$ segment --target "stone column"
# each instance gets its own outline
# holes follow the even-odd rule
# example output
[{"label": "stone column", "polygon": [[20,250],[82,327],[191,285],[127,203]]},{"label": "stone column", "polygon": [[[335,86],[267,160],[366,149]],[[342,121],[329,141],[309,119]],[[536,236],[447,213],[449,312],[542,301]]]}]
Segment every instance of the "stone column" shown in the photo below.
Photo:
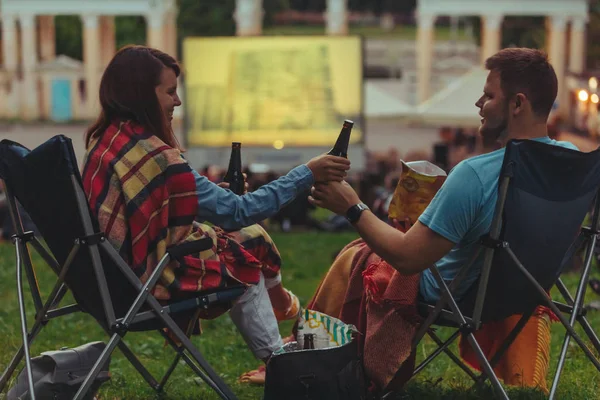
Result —
[{"label": "stone column", "polygon": [[482,34],[482,52],[481,50],[482,63],[484,63],[486,59],[498,52],[501,48],[501,37],[503,16],[498,14],[492,14],[490,15],[486,15],[482,17],[483,21],[482,26],[483,31]]},{"label": "stone column", "polygon": [[56,56],[55,45],[55,27],[54,16],[38,16],[39,28],[39,37],[40,61],[49,61],[53,60]]},{"label": "stone column", "polygon": [[91,119],[95,118],[98,113],[99,105],[99,91],[100,75],[102,68],[100,59],[100,47],[101,49],[99,30],[99,19],[97,15],[90,14],[82,16],[83,26],[83,52],[85,79],[86,83],[85,88],[86,95],[85,96],[85,117]]},{"label": "stone column", "polygon": [[165,18],[165,52],[172,56],[176,59],[178,59],[178,42],[177,19],[177,11],[175,10],[168,13]]},{"label": "stone column", "polygon": [[23,77],[23,83],[21,93],[21,117],[25,120],[34,120],[39,118],[40,114],[39,89],[36,69],[37,65],[36,36],[36,17],[32,14],[21,14],[19,19],[21,30],[21,54]]},{"label": "stone column", "polygon": [[114,16],[101,16],[99,19],[100,28],[101,48],[101,63],[103,67],[106,67],[115,54],[116,50],[115,23]]},{"label": "stone column", "polygon": [[147,46],[158,49],[164,51],[165,42],[164,38],[165,34],[164,29],[164,15],[160,12],[155,12],[146,16],[147,28]]},{"label": "stone column", "polygon": [[566,52],[566,32],[567,18],[563,16],[551,16],[550,19],[550,32],[548,53],[550,61],[554,68],[558,82],[558,93],[556,101],[558,105],[557,113],[560,115],[565,116],[568,112],[569,107],[565,89],[566,84],[565,80]]},{"label": "stone column", "polygon": [[580,74],[584,71],[585,67],[586,47],[586,20],[583,18],[574,18],[571,22],[570,44],[569,65],[569,71],[573,73]]},{"label": "stone column", "polygon": [[234,19],[236,23],[236,36],[257,36],[262,34],[262,24],[264,13],[262,6],[262,0],[236,0],[236,7],[234,13]]},{"label": "stone column", "polygon": [[13,15],[3,14],[1,18],[2,28],[2,51],[3,67],[7,74],[4,94],[5,94],[4,103],[4,110],[0,113],[7,118],[12,119],[18,116],[19,103],[18,98],[18,86],[16,80],[18,61],[17,32],[16,21]]},{"label": "stone column", "polygon": [[417,99],[419,104],[423,102],[429,98],[431,90],[432,64],[434,41],[434,33],[436,16],[431,14],[419,14],[417,21],[416,56],[417,76]]},{"label": "stone column", "polygon": [[326,33],[329,35],[348,35],[348,23],[347,0],[327,0],[326,23]]}]

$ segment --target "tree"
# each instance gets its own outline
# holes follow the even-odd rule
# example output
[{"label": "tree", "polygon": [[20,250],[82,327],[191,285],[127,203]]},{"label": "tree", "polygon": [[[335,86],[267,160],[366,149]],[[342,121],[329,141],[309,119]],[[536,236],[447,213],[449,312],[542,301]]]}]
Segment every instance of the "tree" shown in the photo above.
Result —
[{"label": "tree", "polygon": [[600,69],[600,0],[591,0],[589,8],[589,21],[587,27],[587,67],[591,69]]},{"label": "tree", "polygon": [[82,50],[83,51],[82,23],[80,16],[58,16],[55,18],[56,52],[57,55],[64,55],[79,60],[83,60]]}]

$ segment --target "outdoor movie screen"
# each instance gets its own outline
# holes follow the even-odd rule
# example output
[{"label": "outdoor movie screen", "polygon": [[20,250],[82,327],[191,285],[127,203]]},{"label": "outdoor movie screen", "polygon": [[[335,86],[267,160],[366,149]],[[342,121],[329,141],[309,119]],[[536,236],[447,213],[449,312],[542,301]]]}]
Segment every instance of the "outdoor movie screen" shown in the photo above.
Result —
[{"label": "outdoor movie screen", "polygon": [[184,43],[185,90],[187,129],[187,146],[229,146],[232,141],[242,142],[246,146],[273,146],[277,148],[293,146],[333,146],[345,118],[355,121],[350,143],[363,142],[362,114],[363,106],[362,82],[363,66],[361,37],[291,36],[285,37],[219,38],[187,38]]}]

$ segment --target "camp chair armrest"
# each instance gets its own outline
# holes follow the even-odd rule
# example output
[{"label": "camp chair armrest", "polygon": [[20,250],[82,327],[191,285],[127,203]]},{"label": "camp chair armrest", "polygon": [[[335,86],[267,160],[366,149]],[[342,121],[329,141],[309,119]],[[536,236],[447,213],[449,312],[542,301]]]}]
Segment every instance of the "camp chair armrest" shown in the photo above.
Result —
[{"label": "camp chair armrest", "polygon": [[170,246],[167,250],[167,254],[168,253],[172,259],[178,259],[185,256],[211,249],[213,246],[213,240],[209,237],[203,237],[203,238],[193,241],[182,243],[174,246]]}]

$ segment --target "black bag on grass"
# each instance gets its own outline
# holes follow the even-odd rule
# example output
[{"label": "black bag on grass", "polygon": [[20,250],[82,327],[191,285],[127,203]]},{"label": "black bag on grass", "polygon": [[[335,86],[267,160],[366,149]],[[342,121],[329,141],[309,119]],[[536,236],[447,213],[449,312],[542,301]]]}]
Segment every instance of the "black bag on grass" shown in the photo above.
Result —
[{"label": "black bag on grass", "polygon": [[366,388],[364,374],[356,340],[350,342],[341,346],[322,349],[296,351],[274,355],[269,361],[266,367],[266,379],[263,400],[308,400],[366,400]]},{"label": "black bag on grass", "polygon": [[[102,342],[93,342],[74,348],[66,348],[56,351],[43,352],[40,356],[31,359],[32,373],[36,400],[68,400],[72,399],[104,349],[106,345]],[[19,373],[15,384],[7,394],[7,400],[23,400],[30,399],[27,378],[27,372],[25,368]],[[110,361],[109,357],[84,399],[92,400],[102,384],[110,379],[109,367]]]}]

